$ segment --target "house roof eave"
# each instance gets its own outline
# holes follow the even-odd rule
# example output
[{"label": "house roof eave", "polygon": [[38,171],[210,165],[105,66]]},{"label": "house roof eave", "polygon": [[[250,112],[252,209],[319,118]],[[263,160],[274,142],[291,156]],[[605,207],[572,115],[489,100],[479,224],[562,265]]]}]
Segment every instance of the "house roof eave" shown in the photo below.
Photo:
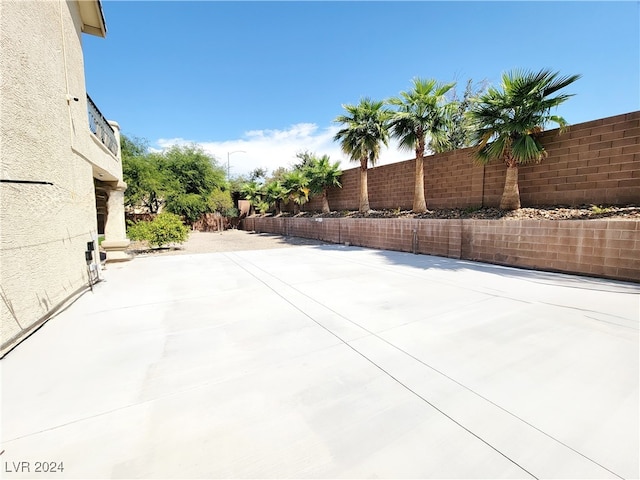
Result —
[{"label": "house roof eave", "polygon": [[98,36],[103,38],[106,37],[107,30],[101,3],[101,0],[77,0],[82,21],[82,32],[88,34]]}]

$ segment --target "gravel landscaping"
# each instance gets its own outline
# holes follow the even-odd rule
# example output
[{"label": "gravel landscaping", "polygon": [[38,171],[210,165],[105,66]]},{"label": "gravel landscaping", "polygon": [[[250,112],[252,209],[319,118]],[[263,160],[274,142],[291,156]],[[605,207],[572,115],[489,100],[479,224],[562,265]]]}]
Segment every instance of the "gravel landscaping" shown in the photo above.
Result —
[{"label": "gravel landscaping", "polygon": [[441,209],[431,209],[424,213],[418,214],[408,210],[372,210],[369,214],[364,214],[357,211],[338,211],[325,214],[318,212],[302,212],[295,215],[283,212],[283,216],[337,218],[405,218],[428,219],[492,219],[515,220],[528,219],[551,220],[578,220],[601,219],[640,219],[640,206],[633,205],[623,206],[610,206],[584,205],[575,207],[569,206],[539,207],[529,207],[511,211],[488,207],[480,208],[469,207],[465,208]]}]

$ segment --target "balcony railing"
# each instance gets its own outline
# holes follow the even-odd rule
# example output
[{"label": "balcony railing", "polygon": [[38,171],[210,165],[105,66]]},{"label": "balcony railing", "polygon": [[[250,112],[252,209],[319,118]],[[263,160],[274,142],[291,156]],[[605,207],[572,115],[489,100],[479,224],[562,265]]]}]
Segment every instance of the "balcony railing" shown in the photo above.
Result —
[{"label": "balcony railing", "polygon": [[114,131],[90,97],[87,94],[88,116],[90,129],[93,134],[104,144],[106,148],[114,154],[114,156],[118,157],[118,146]]}]

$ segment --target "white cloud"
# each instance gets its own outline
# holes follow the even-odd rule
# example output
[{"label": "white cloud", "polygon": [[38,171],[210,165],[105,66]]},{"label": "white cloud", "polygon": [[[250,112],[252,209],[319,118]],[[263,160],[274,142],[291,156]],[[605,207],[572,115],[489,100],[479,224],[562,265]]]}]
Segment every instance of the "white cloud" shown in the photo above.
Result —
[{"label": "white cloud", "polygon": [[[332,161],[340,161],[343,169],[355,167],[355,163],[350,162],[342,152],[338,143],[332,140],[339,128],[335,126],[321,128],[312,123],[298,123],[284,130],[272,129],[246,131],[243,138],[219,142],[195,141],[182,138],[159,139],[156,144],[163,149],[175,145],[197,144],[218,160],[219,164],[226,168],[228,163],[231,176],[247,174],[258,167],[265,168],[270,173],[279,167],[290,167],[297,162],[296,154],[303,151],[310,151],[320,155],[329,155]],[[378,164],[381,165],[414,158],[412,154],[405,151],[399,151],[393,143],[388,149],[383,147]]]}]

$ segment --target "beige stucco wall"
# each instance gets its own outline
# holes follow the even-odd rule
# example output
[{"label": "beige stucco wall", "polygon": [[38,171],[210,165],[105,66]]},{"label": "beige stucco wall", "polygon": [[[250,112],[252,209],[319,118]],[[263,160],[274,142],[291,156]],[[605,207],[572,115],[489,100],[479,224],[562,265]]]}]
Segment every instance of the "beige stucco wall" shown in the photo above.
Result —
[{"label": "beige stucco wall", "polygon": [[0,0],[0,175],[2,179],[49,182],[53,185],[40,185],[0,183],[0,331],[4,352],[13,338],[23,336],[55,307],[87,284],[87,269],[84,254],[86,243],[97,236],[97,227],[93,178],[101,172],[103,180],[118,180],[123,177],[120,161],[103,148],[89,130],[81,37],[82,23],[77,3],[73,1],[48,1]]}]

